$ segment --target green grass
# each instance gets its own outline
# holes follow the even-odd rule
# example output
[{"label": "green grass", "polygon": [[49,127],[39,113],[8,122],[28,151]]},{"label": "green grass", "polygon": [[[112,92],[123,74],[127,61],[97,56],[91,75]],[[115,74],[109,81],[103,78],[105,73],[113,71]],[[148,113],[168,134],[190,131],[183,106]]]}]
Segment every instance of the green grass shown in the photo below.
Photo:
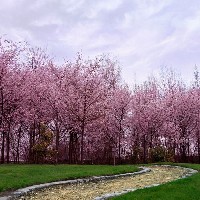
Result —
[{"label": "green grass", "polygon": [[176,199],[185,200],[200,200],[200,170],[200,164],[177,164],[177,163],[173,165],[177,165],[192,168],[198,170],[199,172],[199,173],[195,174],[190,177],[183,179],[178,180],[155,187],[144,189],[136,190],[138,191],[128,193],[124,195],[117,197],[111,199],[116,200],[178,200]]},{"label": "green grass", "polygon": [[[106,165],[17,165],[11,164],[13,165],[0,165],[0,192],[8,191],[17,189],[36,184],[61,180],[73,179],[83,177],[87,177],[95,175],[100,175],[117,174],[121,173],[137,171],[138,170],[137,166],[129,165],[110,166]],[[200,200],[200,172],[190,177],[155,187],[145,189],[141,189],[112,199],[117,200],[125,200],[129,199],[134,200],[174,200],[178,199],[185,200]],[[185,167],[189,167],[200,171],[200,165],[196,164],[176,164],[174,165],[179,165]]]},{"label": "green grass", "polygon": [[19,165],[12,164],[8,165],[0,165],[0,192],[8,191],[17,189],[32,185],[37,184],[56,181],[62,180],[73,179],[77,178],[84,177],[104,175],[116,174],[128,172],[138,171],[138,168],[136,166],[130,165],[111,166],[107,165]]}]

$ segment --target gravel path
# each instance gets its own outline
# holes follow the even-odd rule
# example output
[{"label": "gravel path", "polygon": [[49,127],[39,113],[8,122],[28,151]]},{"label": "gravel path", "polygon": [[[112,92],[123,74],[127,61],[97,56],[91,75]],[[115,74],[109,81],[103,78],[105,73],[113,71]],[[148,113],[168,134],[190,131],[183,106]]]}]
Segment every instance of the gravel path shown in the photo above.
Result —
[{"label": "gravel path", "polygon": [[23,196],[18,199],[23,200],[65,200],[63,199],[70,200],[75,200],[79,199],[79,200],[102,199],[106,199],[107,194],[111,194],[111,196],[117,192],[120,193],[124,193],[128,191],[132,191],[136,189],[142,188],[154,185],[162,184],[182,177],[187,174],[189,170],[184,168],[180,168],[164,166],[150,166],[151,171],[147,173],[128,177],[121,177],[116,179],[110,180],[104,180],[97,182],[82,183],[69,185],[64,185],[48,188],[41,191],[31,193],[27,196]]}]

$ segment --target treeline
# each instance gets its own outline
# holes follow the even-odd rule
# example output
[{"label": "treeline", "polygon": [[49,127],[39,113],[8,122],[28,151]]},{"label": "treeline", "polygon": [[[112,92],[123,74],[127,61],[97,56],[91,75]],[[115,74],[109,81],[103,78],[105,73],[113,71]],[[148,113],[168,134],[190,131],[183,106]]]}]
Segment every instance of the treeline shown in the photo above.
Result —
[{"label": "treeline", "polygon": [[66,62],[62,65],[57,65],[40,49],[33,49],[28,46],[1,39],[0,47],[0,163],[20,162],[35,163],[84,163],[88,164],[142,163],[161,161],[200,162],[200,90],[198,69],[194,73],[194,80],[192,86],[187,86],[177,78],[173,72],[167,72],[158,79],[152,77],[142,84],[135,85],[133,89],[122,83],[119,67],[117,63],[105,56],[97,57],[93,59],[84,59],[79,54],[74,62]]}]

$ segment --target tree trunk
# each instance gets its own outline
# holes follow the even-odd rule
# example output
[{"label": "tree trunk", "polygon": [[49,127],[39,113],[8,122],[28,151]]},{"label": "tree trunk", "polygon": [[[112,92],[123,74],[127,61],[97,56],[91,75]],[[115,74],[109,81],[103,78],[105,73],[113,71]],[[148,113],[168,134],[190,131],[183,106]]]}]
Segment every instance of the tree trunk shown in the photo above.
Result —
[{"label": "tree trunk", "polygon": [[119,134],[119,137],[118,144],[119,142],[118,147],[118,161],[120,165],[121,163],[121,134]]},{"label": "tree trunk", "polygon": [[146,163],[146,138],[144,134],[143,139],[143,163]]},{"label": "tree trunk", "polygon": [[81,159],[80,157],[81,164],[83,164],[83,160],[84,152],[83,153],[84,145],[83,147],[84,143],[84,139],[85,125],[85,120],[82,121],[81,132],[81,154],[80,155]]},{"label": "tree trunk", "polygon": [[120,165],[121,163],[121,141],[122,127],[122,118],[121,116],[120,125],[119,135],[118,142],[118,161]]},{"label": "tree trunk", "polygon": [[198,134],[197,144],[198,152],[198,161],[200,165],[200,135]]},{"label": "tree trunk", "polygon": [[180,145],[181,160],[181,162],[186,162],[187,160],[187,154],[186,149],[187,151],[186,142],[186,133],[187,127],[183,125],[181,127],[180,125],[181,131],[181,136],[182,138],[181,139],[183,140]]},{"label": "tree trunk", "polygon": [[20,126],[18,135],[17,144],[17,149],[16,162],[19,163],[20,157],[19,159],[20,155],[19,151],[20,147],[21,137],[21,126]]},{"label": "tree trunk", "polygon": [[33,147],[35,143],[35,121],[32,126],[31,124],[30,130],[29,143],[29,161],[30,163],[34,163],[35,161],[35,159],[33,151]]},{"label": "tree trunk", "polygon": [[1,163],[3,164],[5,161],[4,155],[5,143],[5,133],[6,132],[2,131],[2,142],[1,155]]},{"label": "tree trunk", "polygon": [[73,140],[74,140],[73,136],[73,132],[71,130],[70,132],[69,135],[70,133],[69,144],[69,164],[72,164],[73,162],[73,157],[72,159],[73,151]]},{"label": "tree trunk", "polygon": [[60,137],[58,124],[56,122],[56,163],[58,163],[59,157],[59,143]]},{"label": "tree trunk", "polygon": [[10,130],[9,130],[6,135],[6,155],[7,153],[6,158],[6,162],[9,163],[10,161]]}]

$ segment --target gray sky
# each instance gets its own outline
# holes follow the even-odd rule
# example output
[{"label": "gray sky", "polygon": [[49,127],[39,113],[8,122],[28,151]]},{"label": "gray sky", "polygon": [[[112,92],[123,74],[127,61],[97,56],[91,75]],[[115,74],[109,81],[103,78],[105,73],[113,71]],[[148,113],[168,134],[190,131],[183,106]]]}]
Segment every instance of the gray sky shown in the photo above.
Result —
[{"label": "gray sky", "polygon": [[81,51],[86,56],[94,56],[108,53],[119,61],[122,67],[122,71],[123,79],[131,85],[135,79],[139,82],[146,80],[148,75],[159,73],[160,68],[165,66],[173,68],[178,72],[180,72],[186,81],[192,79],[195,65],[200,66],[200,0],[75,0],[0,0],[0,35],[15,40],[25,40],[33,45],[47,48],[49,53],[59,61],[65,58],[70,59],[74,59],[77,53]]}]

